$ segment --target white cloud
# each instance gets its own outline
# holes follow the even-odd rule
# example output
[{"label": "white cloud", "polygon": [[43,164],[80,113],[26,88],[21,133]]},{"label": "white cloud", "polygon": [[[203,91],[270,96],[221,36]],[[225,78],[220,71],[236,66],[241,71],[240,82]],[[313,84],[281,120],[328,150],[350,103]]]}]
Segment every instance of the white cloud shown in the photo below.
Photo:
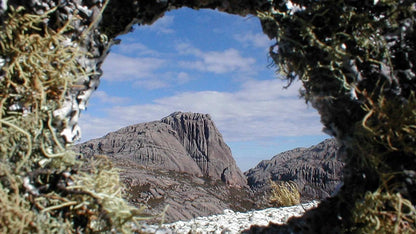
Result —
[{"label": "white cloud", "polygon": [[[164,98],[154,100],[153,104],[107,107],[108,117],[101,119],[89,119],[81,118],[82,127],[87,129],[88,135],[83,134],[88,138],[100,136],[98,131],[92,126],[101,122],[107,126],[107,132],[113,131],[122,126],[143,122],[158,120],[175,111],[186,111],[206,113],[210,114],[223,135],[227,141],[257,140],[279,136],[291,136],[320,135],[322,127],[319,121],[319,116],[315,110],[308,108],[303,100],[298,98],[298,90],[300,86],[296,84],[286,90],[282,90],[283,83],[278,80],[252,81],[247,82],[236,92],[203,91],[197,92],[187,92]],[[98,127],[101,134],[103,126]]]},{"label": "white cloud", "polygon": [[174,33],[174,31],[172,28],[172,27],[174,23],[174,16],[172,15],[166,15],[159,19],[151,25],[144,25],[140,28],[143,29],[144,29],[158,33],[169,34]]},{"label": "white cloud", "polygon": [[144,88],[150,90],[152,90],[164,88],[169,86],[170,85],[166,82],[160,79],[145,79],[143,80],[138,80],[133,83],[133,86],[136,87]]},{"label": "white cloud", "polygon": [[178,43],[175,47],[176,51],[181,54],[197,56],[198,57],[202,57],[204,54],[200,49],[196,48],[191,45],[187,43]]},{"label": "white cloud", "polygon": [[94,117],[89,114],[88,113],[81,113],[81,117],[79,123],[79,124],[81,128],[81,141],[98,138],[101,137],[110,132],[118,129],[128,125],[124,125],[124,123],[115,121],[109,118],[100,118]]},{"label": "white cloud", "polygon": [[122,55],[116,53],[112,53],[107,58],[103,66],[104,73],[102,79],[113,82],[125,82],[127,81],[131,83],[134,88],[144,88],[150,90],[160,89],[173,86],[182,85],[192,80],[189,74],[183,71],[171,72],[167,72],[164,68],[173,62],[166,59],[162,59],[157,57],[139,57],[139,58]]},{"label": "white cloud", "polygon": [[194,69],[205,72],[210,72],[220,74],[242,72],[249,73],[253,72],[252,66],[253,67],[257,61],[253,58],[243,57],[238,50],[232,48],[222,51],[211,51],[205,52],[191,46],[191,45],[182,43],[177,45],[176,48],[179,53],[185,55],[193,55],[192,60],[178,62],[182,67]]},{"label": "white cloud", "polygon": [[230,73],[234,72],[238,72],[251,71],[250,66],[251,67],[255,64],[255,60],[252,58],[246,58],[242,57],[238,51],[234,49],[229,49],[223,52],[219,52],[211,51],[213,52],[208,52],[201,56],[199,61],[192,61],[182,62],[181,65],[188,68],[193,68],[202,71],[212,72],[218,74]]},{"label": "white cloud", "polygon": [[100,102],[104,103],[113,104],[117,104],[129,102],[131,100],[128,98],[112,96],[108,95],[105,91],[102,91],[98,90],[100,91],[95,91],[92,96],[93,98],[97,98]]},{"label": "white cloud", "polygon": [[244,46],[249,47],[247,46],[252,46],[260,48],[267,49],[272,45],[272,40],[269,39],[266,35],[261,33],[256,33],[249,32],[242,34],[238,34],[234,35],[234,39],[238,41],[244,45]]},{"label": "white cloud", "polygon": [[145,45],[141,43],[135,42],[131,42],[122,41],[119,45],[115,45],[115,49],[116,49],[121,53],[119,54],[130,55],[134,55],[135,57],[144,56],[158,56],[160,53],[157,51],[153,50],[149,48]]},{"label": "white cloud", "polygon": [[102,79],[110,81],[129,81],[154,77],[154,73],[159,69],[160,69],[165,62],[165,60],[157,58],[148,57],[138,58],[130,57],[122,55],[115,53],[113,53],[107,56],[105,63],[103,65],[103,69],[104,73]]},{"label": "white cloud", "polygon": [[176,77],[176,81],[180,84],[184,84],[190,81],[191,80],[193,79],[190,77],[188,73],[184,72],[179,72]]}]

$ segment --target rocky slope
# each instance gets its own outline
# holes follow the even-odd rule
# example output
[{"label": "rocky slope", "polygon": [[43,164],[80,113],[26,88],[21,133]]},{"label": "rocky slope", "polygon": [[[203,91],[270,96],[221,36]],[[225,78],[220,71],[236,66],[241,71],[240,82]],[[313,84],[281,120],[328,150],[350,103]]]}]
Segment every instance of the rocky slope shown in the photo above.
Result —
[{"label": "rocky slope", "polygon": [[201,177],[207,177],[213,180],[220,180],[229,185],[240,187],[246,185],[246,180],[243,174],[237,166],[232,156],[230,148],[226,144],[211,118],[207,114],[175,112],[159,121],[134,125],[123,128],[115,132],[108,133],[106,136],[86,142],[76,146],[75,149],[87,157],[100,154],[108,156],[114,160],[119,159],[129,160],[149,168],[175,171],[182,172]]},{"label": "rocky slope", "polygon": [[[245,211],[269,207],[270,180],[293,180],[298,184],[301,191],[303,201],[318,200],[326,197],[334,191],[335,187],[340,182],[342,164],[337,158],[337,147],[334,140],[327,140],[311,148],[299,148],[279,154],[269,160],[262,161],[254,168],[243,174],[237,166],[228,147],[209,115],[204,114],[175,112],[159,121],[138,124],[126,127],[102,137],[75,146],[75,151],[82,153],[87,158],[96,155],[107,155],[120,170],[121,177],[126,185],[126,191],[129,201],[138,206],[143,205],[147,207],[147,213],[152,216],[160,214],[168,207],[163,218],[165,222],[172,222],[221,213],[225,209],[231,209],[237,211]],[[160,221],[161,217],[152,221]]]},{"label": "rocky slope", "polygon": [[[189,174],[166,170],[145,168],[141,165],[131,161],[118,160],[114,165],[121,169],[121,177],[126,187],[126,193],[130,202],[138,206],[144,205],[148,208],[144,211],[150,216],[160,216],[147,221],[151,223],[163,221],[168,222],[172,222],[180,220],[188,220],[196,217],[216,214],[220,213],[225,209],[229,209],[246,212],[245,211],[257,208],[253,199],[253,195],[248,187],[243,188],[230,186],[220,180],[215,181],[205,177],[197,177]],[[162,214],[163,210],[166,213]]]},{"label": "rocky slope", "polygon": [[168,204],[164,220],[169,222],[220,213],[225,209],[246,210],[254,207],[254,202],[245,177],[236,164],[228,147],[209,115],[196,113],[186,113],[176,112],[158,121],[138,124],[126,127],[114,132],[109,133],[104,137],[88,141],[75,146],[74,150],[81,153],[87,158],[96,155],[106,155],[114,162],[115,166],[121,169],[121,176],[126,185],[126,190],[131,203],[147,206],[149,215],[159,215]]},{"label": "rocky slope", "polygon": [[257,230],[250,230],[251,225],[262,226],[266,226],[270,223],[281,224],[286,223],[291,218],[300,216],[306,212],[306,211],[315,207],[319,204],[316,200],[311,202],[289,207],[271,208],[246,212],[237,212],[230,210],[225,210],[220,214],[204,217],[198,217],[188,221],[180,221],[172,223],[160,225],[147,225],[145,224],[138,228],[138,232],[145,233],[171,234],[178,233],[202,233],[223,234],[252,233]]},{"label": "rocky slope", "polygon": [[301,200],[306,201],[316,199],[322,199],[331,195],[341,181],[342,175],[342,169],[344,165],[339,158],[338,153],[338,148],[335,139],[328,139],[316,145],[309,148],[298,148],[278,154],[269,160],[263,160],[255,167],[244,173],[247,177],[249,186],[258,193],[263,193],[270,189],[270,180],[277,181],[294,181],[298,185],[301,195]]}]

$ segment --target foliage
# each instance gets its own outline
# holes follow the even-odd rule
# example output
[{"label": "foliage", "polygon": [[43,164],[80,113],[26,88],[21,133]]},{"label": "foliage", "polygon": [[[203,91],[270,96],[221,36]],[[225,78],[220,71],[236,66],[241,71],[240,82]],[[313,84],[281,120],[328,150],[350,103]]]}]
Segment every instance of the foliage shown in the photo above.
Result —
[{"label": "foliage", "polygon": [[380,190],[373,192],[367,192],[363,200],[359,202],[357,202],[354,215],[354,219],[355,226],[350,231],[358,233],[416,233],[416,209],[409,200],[403,198],[400,193],[393,193]]},{"label": "foliage", "polygon": [[[346,163],[344,175],[344,187],[329,204],[339,207],[346,207],[342,204],[353,204],[352,208],[334,209],[334,214],[340,219],[347,230],[358,230],[359,226],[374,227],[374,219],[388,224],[385,214],[394,214],[395,220],[407,220],[408,226],[393,227],[402,232],[413,232],[416,224],[397,214],[397,207],[413,207],[416,203],[415,177],[416,159],[416,104],[415,100],[416,80],[416,3],[412,0],[347,1],[331,0],[318,1],[306,0],[289,1],[272,1],[269,11],[259,11],[258,15],[262,22],[264,32],[271,38],[276,38],[276,44],[270,47],[270,56],[278,67],[279,71],[287,77],[289,83],[296,79],[300,79],[304,86],[303,96],[320,112],[326,132],[336,137],[342,145],[341,149],[346,155]],[[367,215],[371,218],[358,221]],[[331,225],[340,225],[334,221]]]},{"label": "foliage", "polygon": [[67,36],[72,32],[71,21],[78,16],[74,15],[55,29],[48,27],[46,23],[50,20],[56,8],[39,15],[27,14],[22,6],[16,9],[10,8],[9,13],[0,30],[0,58],[2,62],[0,77],[0,200],[0,233],[26,233],[30,232],[45,233],[100,232],[131,232],[132,222],[139,219],[140,209],[129,206],[122,196],[122,187],[117,170],[113,168],[106,158],[92,159],[84,163],[89,167],[81,167],[84,161],[67,147],[69,147],[58,133],[69,123],[54,116],[54,111],[62,107],[62,103],[78,77],[87,75],[79,61],[88,54],[79,49],[80,42]]},{"label": "foliage", "polygon": [[270,181],[271,187],[272,189],[270,199],[269,199],[271,204],[278,207],[283,206],[291,206],[295,205],[300,204],[300,194],[298,190],[298,187],[296,183],[292,181],[279,181],[281,182]]}]

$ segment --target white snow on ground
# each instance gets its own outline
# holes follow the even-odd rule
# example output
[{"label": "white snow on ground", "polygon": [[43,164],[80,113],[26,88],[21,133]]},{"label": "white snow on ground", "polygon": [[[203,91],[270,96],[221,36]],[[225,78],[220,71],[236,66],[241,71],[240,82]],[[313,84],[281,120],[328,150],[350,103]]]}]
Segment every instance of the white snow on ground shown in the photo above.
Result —
[{"label": "white snow on ground", "polygon": [[223,214],[214,215],[206,217],[200,217],[187,221],[180,221],[160,226],[154,225],[145,225],[141,227],[141,231],[147,233],[165,234],[184,233],[199,233],[203,234],[207,233],[220,234],[232,234],[239,233],[244,230],[255,224],[261,226],[265,226],[269,224],[269,222],[280,224],[286,223],[288,219],[294,216],[300,216],[307,210],[315,207],[320,203],[317,201],[313,201],[311,202],[289,207],[271,208],[260,210],[250,211],[245,213],[237,212],[230,210],[224,210]]}]

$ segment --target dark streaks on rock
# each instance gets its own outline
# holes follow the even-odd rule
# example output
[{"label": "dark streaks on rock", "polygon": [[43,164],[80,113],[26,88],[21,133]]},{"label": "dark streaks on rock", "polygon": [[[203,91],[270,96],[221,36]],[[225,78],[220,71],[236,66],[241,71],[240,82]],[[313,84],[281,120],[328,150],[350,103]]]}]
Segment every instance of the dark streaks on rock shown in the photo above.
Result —
[{"label": "dark streaks on rock", "polygon": [[338,152],[338,148],[335,139],[329,139],[317,145],[307,148],[299,148],[281,153],[275,156],[270,160],[264,160],[255,167],[245,173],[248,179],[248,183],[252,189],[258,192],[263,192],[269,190],[269,180],[278,181],[292,181],[296,182],[300,190],[302,200],[321,199],[328,197],[334,192],[336,187],[341,181],[344,163],[339,159]]},{"label": "dark streaks on rock", "polygon": [[245,177],[236,164],[232,156],[230,148],[226,145],[221,135],[208,114],[174,112],[169,116],[157,121],[129,126],[108,134],[102,138],[94,139],[76,146],[76,150],[85,156],[90,157],[97,154],[103,154],[116,159],[125,159],[130,160],[148,167],[187,173],[197,176],[204,176],[214,180],[221,180],[227,184],[233,186],[242,187],[246,185],[246,181]]}]

